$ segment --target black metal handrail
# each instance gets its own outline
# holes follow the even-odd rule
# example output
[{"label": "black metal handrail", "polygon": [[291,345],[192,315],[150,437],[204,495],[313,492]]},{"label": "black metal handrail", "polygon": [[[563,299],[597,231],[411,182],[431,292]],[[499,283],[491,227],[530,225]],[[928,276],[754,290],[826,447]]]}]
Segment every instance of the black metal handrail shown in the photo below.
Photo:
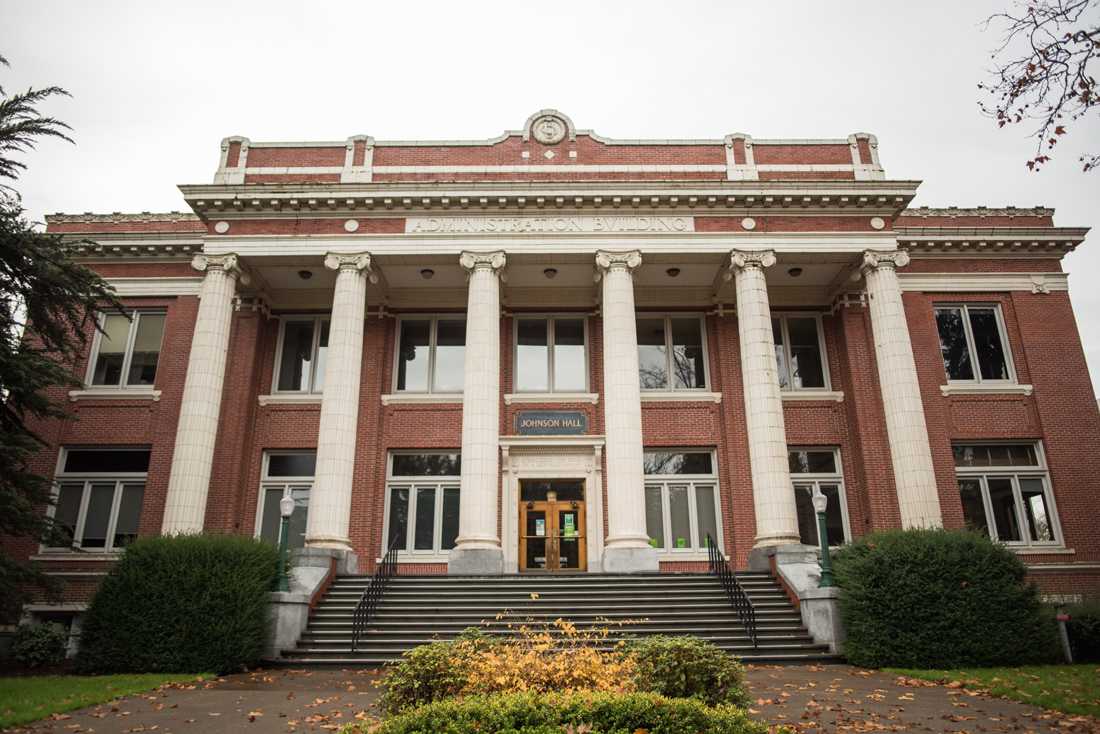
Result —
[{"label": "black metal handrail", "polygon": [[353,625],[351,651],[356,653],[362,632],[366,627],[374,613],[381,599],[388,581],[397,574],[398,566],[396,562],[399,538],[396,538],[390,545],[376,569],[361,597],[353,615]]},{"label": "black metal handrail", "polygon": [[730,603],[750,637],[754,648],[758,647],[755,608],[751,600],[738,580],[735,573],[712,537],[708,532],[706,539],[708,550],[709,572],[720,580],[725,590]]}]

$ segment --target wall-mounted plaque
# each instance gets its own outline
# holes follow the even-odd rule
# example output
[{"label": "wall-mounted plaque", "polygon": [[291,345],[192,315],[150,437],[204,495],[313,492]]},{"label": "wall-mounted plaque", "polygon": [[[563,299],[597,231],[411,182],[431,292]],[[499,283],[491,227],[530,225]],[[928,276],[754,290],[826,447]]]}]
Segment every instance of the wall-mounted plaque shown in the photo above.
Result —
[{"label": "wall-mounted plaque", "polygon": [[587,433],[587,415],[581,411],[518,411],[515,420],[516,434],[521,435],[579,435]]}]

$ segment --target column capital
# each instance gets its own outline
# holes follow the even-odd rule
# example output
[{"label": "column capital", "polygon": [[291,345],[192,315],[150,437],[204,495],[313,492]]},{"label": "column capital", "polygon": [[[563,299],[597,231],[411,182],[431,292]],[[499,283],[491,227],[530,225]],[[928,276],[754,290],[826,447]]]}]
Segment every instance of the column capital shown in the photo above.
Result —
[{"label": "column capital", "polygon": [[895,269],[908,265],[910,261],[910,257],[907,252],[900,250],[881,251],[879,250],[865,250],[863,253],[863,261],[860,269],[864,271],[871,270],[876,270],[884,268]]},{"label": "column capital", "polygon": [[483,269],[487,269],[497,272],[504,268],[506,261],[506,256],[503,250],[486,252],[476,251],[462,251],[459,259],[459,263],[468,273],[472,273],[476,270]]},{"label": "column capital", "polygon": [[192,268],[201,272],[207,272],[211,270],[219,270],[231,277],[235,278],[245,285],[250,282],[250,278],[240,262],[238,254],[229,253],[221,255],[196,254],[191,263]]},{"label": "column capital", "polygon": [[730,270],[743,270],[753,268],[765,269],[773,266],[776,262],[776,258],[774,250],[766,249],[768,250],[732,250],[730,254]]},{"label": "column capital", "polygon": [[367,272],[372,278],[372,283],[375,277],[372,272],[371,264],[372,260],[371,256],[368,252],[352,253],[340,253],[330,252],[326,254],[323,262],[325,267],[338,272],[344,270],[352,270],[356,272]]},{"label": "column capital", "polygon": [[623,269],[629,272],[634,270],[642,264],[642,258],[640,250],[620,251],[612,251],[598,250],[595,257],[595,263],[599,273],[604,274],[616,269]]}]

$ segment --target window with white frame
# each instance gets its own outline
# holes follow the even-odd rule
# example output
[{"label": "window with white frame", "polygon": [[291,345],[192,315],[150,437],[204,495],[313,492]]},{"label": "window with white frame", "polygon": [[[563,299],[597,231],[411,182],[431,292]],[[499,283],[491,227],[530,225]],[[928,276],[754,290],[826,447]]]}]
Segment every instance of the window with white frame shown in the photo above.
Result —
[{"label": "window with white frame", "polygon": [[1061,543],[1059,524],[1041,445],[1037,443],[975,443],[953,445],[954,458],[964,518],[967,525],[990,534],[993,539],[1014,546],[1052,546]]},{"label": "window with white frame", "polygon": [[314,478],[316,459],[316,451],[270,451],[264,453],[256,532],[258,537],[274,545],[280,543],[281,519],[280,502],[284,496],[290,496],[294,501],[294,508],[288,524],[288,545],[293,549],[304,547],[310,495]]},{"label": "window with white frame", "polygon": [[586,323],[584,317],[517,317],[515,321],[515,391],[520,392],[581,392],[588,389],[588,367],[586,349]]},{"label": "window with white frame", "polygon": [[52,542],[51,549],[58,550],[71,548],[97,552],[119,551],[137,537],[150,455],[148,448],[66,448],[62,450],[55,482],[55,501],[51,509],[54,522],[66,539]]},{"label": "window with white frame", "polygon": [[440,316],[436,317],[402,317],[398,322],[398,334],[395,375],[395,389],[400,392],[451,393],[462,392],[464,383],[464,365],[466,322],[463,316]]},{"label": "window with white frame", "polygon": [[772,320],[773,338],[780,386],[781,390],[827,390],[829,385],[827,363],[820,315],[790,314],[786,315],[773,315]]},{"label": "window with white frame", "polygon": [[459,453],[428,453],[394,452],[390,455],[387,481],[385,546],[383,553],[395,544],[399,553],[426,556],[445,554],[455,546],[459,524],[459,481],[461,462]]},{"label": "window with white frame", "polygon": [[646,524],[651,545],[663,553],[685,553],[706,551],[708,535],[721,548],[719,492],[713,451],[646,450],[644,456]]},{"label": "window with white frame", "polygon": [[850,541],[850,531],[841,465],[838,450],[833,448],[791,448],[788,453],[790,474],[795,495],[800,542],[807,545],[819,546],[820,542],[816,512],[813,505],[813,498],[818,492],[827,498],[825,518],[827,539],[831,547]]},{"label": "window with white frame", "polygon": [[998,305],[961,304],[938,306],[934,309],[945,371],[949,382],[1002,383],[1013,382],[1015,378],[1001,311]]},{"label": "window with white frame", "polygon": [[161,347],[165,321],[164,312],[134,311],[127,314],[113,313],[100,314],[99,321],[101,331],[97,332],[86,381],[90,386],[121,388],[150,388],[154,385]]},{"label": "window with white frame", "polygon": [[659,315],[641,314],[636,319],[641,390],[701,390],[706,388],[706,351],[704,342],[703,317],[696,315]]},{"label": "window with white frame", "polygon": [[281,318],[278,353],[274,383],[276,392],[323,393],[324,370],[329,338],[330,316],[318,316],[289,316]]}]

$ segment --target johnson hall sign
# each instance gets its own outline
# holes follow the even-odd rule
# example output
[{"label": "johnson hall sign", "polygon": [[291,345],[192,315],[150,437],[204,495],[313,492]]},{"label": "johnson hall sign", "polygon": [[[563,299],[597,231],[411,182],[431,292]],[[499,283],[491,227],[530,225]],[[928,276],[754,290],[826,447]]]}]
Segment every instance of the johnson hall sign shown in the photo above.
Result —
[{"label": "johnson hall sign", "polygon": [[560,234],[577,233],[581,234],[620,233],[685,233],[694,231],[694,218],[686,216],[533,216],[525,217],[407,217],[405,232],[411,234]]}]

